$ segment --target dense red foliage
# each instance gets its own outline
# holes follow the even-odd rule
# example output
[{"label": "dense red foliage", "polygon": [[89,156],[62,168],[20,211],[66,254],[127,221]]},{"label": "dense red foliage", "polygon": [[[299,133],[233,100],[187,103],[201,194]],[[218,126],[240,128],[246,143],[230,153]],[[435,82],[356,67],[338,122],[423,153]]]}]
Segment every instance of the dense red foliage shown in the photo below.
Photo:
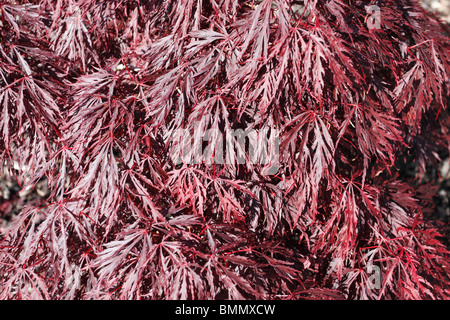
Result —
[{"label": "dense red foliage", "polygon": [[[51,194],[40,207],[26,206],[0,238],[0,298],[89,299],[294,299],[298,298],[449,299],[449,254],[440,242],[437,228],[427,221],[424,210],[430,206],[432,193],[423,188],[416,190],[398,179],[398,167],[406,157],[419,163],[418,178],[450,144],[448,111],[450,66],[448,31],[414,0],[357,1],[343,0],[151,0],[147,1],[115,0],[0,1],[0,161],[25,189],[46,178]],[[208,130],[255,129],[268,126],[279,132],[279,154],[268,163],[238,162],[234,156],[226,163],[175,163],[170,156],[177,146],[171,138],[179,128],[192,133],[193,146],[201,147]],[[380,6],[380,27],[369,26],[372,16],[366,5]],[[379,267],[383,276],[378,287],[371,282],[373,266]],[[277,161],[278,174],[263,172]]]}]

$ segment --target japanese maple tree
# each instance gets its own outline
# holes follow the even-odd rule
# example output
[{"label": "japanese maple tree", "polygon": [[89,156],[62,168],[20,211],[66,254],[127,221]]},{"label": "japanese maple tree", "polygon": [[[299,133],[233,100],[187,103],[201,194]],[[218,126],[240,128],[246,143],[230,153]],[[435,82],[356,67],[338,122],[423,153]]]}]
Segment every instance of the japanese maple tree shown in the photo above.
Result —
[{"label": "japanese maple tree", "polygon": [[[45,180],[51,193],[40,205],[29,204],[14,218],[0,239],[0,299],[449,299],[449,255],[436,225],[428,219],[434,190],[419,184],[426,170],[447,154],[450,146],[448,102],[450,86],[449,28],[423,9],[417,0],[354,1],[344,0],[152,0],[146,1],[116,0],[6,0],[0,1],[0,160],[2,171],[26,190]],[[279,135],[267,143],[280,148],[265,162],[252,162],[245,151],[226,150],[226,161],[211,161],[224,147],[220,144],[210,145],[207,160],[178,162],[172,155],[181,147],[173,138],[179,132],[188,137],[187,160],[221,134],[233,130],[257,130],[266,126]],[[405,161],[417,163],[417,176],[409,182],[398,175]],[[375,266],[382,276],[377,286],[372,280]],[[276,173],[267,170],[276,164]]]}]

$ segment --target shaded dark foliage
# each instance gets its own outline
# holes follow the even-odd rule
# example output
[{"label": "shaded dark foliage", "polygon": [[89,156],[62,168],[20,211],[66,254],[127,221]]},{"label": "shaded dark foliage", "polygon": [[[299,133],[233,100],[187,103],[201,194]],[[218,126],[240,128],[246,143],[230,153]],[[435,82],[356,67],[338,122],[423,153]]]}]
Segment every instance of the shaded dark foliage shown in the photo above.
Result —
[{"label": "shaded dark foliage", "polygon": [[[309,0],[193,0],[139,1],[38,0],[34,1],[0,1],[0,162],[25,190],[46,178],[51,193],[42,205],[25,207],[0,238],[0,299],[449,299],[448,252],[440,241],[439,230],[427,218],[433,195],[427,187],[416,190],[398,179],[398,168],[406,158],[418,162],[418,181],[428,165],[433,165],[450,146],[448,105],[450,66],[448,30],[413,0],[381,1],[381,28],[368,28],[367,1]],[[171,136],[180,127],[202,138],[208,129],[259,128],[268,124],[280,132],[279,170],[276,175],[263,174],[268,164],[173,163]],[[370,284],[370,267],[379,266],[383,275],[379,288]]]}]

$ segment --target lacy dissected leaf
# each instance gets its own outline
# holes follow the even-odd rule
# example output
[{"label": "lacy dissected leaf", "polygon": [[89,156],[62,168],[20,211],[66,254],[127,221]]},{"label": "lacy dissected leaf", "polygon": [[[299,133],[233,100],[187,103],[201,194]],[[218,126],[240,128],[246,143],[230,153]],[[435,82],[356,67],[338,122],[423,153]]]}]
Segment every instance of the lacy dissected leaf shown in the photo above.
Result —
[{"label": "lacy dissected leaf", "polygon": [[163,1],[101,0],[19,0],[0,3],[0,299],[449,299],[449,255],[443,239],[445,228],[431,221],[436,180],[429,173],[450,151],[449,116],[450,69],[448,27],[423,9],[418,1],[280,0],[167,0]]}]

